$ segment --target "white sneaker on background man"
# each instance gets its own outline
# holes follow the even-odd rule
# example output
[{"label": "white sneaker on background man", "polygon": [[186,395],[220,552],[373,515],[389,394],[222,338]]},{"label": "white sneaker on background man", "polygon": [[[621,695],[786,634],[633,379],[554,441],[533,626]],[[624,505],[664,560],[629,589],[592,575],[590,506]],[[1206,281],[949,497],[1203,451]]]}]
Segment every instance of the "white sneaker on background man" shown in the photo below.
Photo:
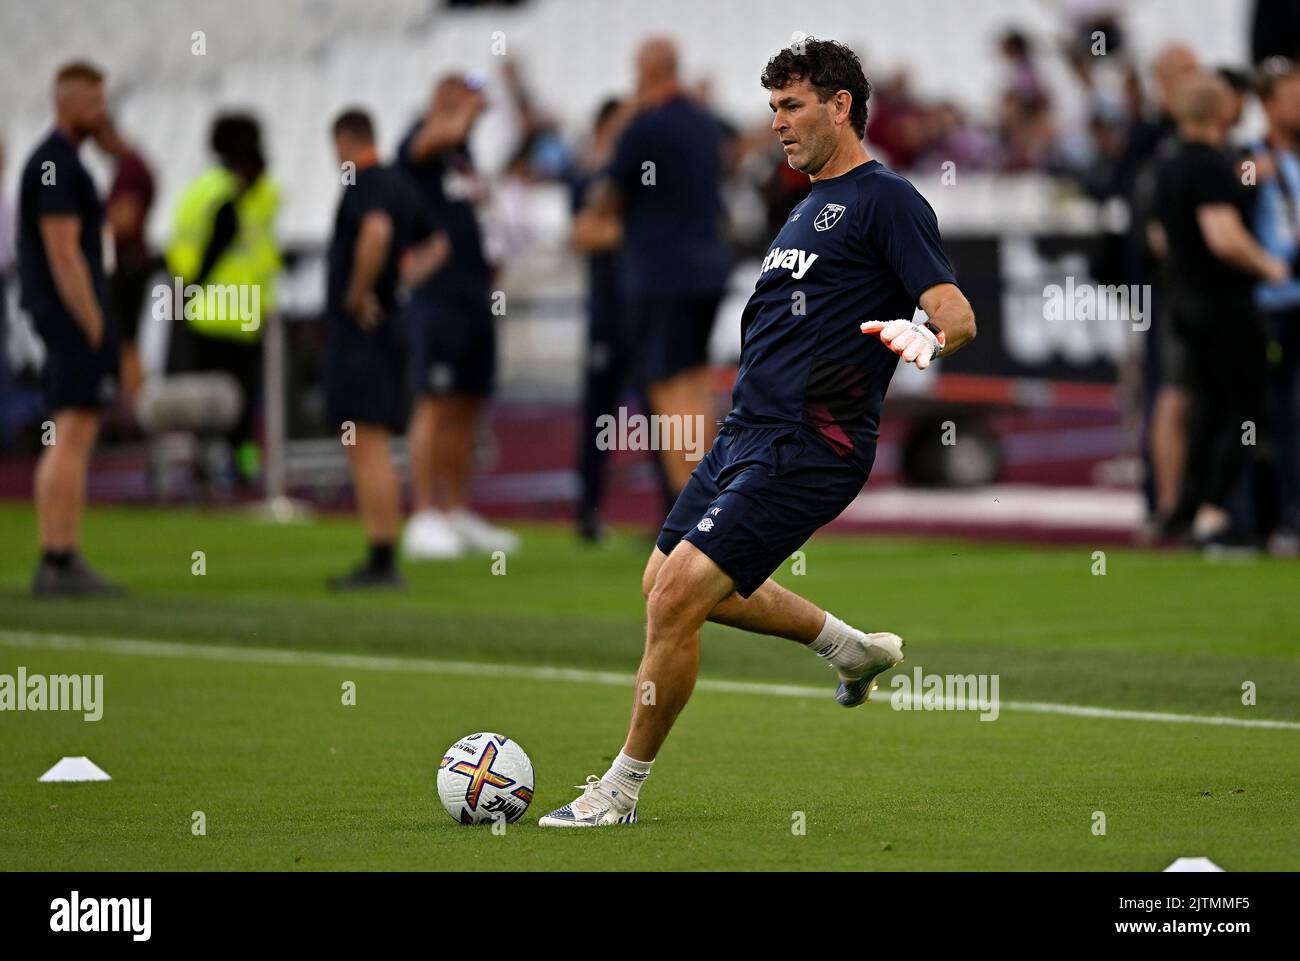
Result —
[{"label": "white sneaker on background man", "polygon": [[410,560],[445,560],[459,558],[468,546],[450,522],[446,513],[433,509],[428,509],[413,514],[408,521],[404,531],[402,546],[403,556]]},{"label": "white sneaker on background man", "polygon": [[489,552],[501,551],[508,554],[518,550],[521,541],[514,532],[493,525],[477,514],[467,509],[461,508],[451,510],[445,515],[449,525],[466,547],[471,550]]}]

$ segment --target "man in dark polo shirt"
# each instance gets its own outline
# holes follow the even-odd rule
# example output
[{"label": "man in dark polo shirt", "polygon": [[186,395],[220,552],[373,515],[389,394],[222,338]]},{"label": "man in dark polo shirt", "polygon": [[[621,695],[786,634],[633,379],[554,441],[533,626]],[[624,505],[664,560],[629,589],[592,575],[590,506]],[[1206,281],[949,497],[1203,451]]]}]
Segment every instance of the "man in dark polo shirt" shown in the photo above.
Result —
[{"label": "man in dark polo shirt", "polygon": [[[636,57],[638,113],[620,137],[604,188],[594,194],[592,209],[597,216],[620,216],[623,227],[622,268],[623,292],[635,338],[640,380],[654,414],[681,418],[683,427],[680,447],[659,452],[674,496],[684,487],[700,457],[712,442],[715,421],[707,372],[708,343],[729,270],[729,254],[721,238],[722,212],[721,188],[725,128],[717,118],[687,97],[680,84],[676,48],[666,39],[647,40]],[[704,436],[692,437],[694,450],[686,449],[685,425],[702,424]]]},{"label": "man in dark polo shirt", "polygon": [[1249,453],[1240,436],[1245,422],[1261,425],[1266,417],[1266,338],[1252,298],[1256,281],[1282,282],[1289,278],[1289,265],[1266,251],[1249,233],[1251,189],[1243,185],[1237,166],[1225,151],[1226,131],[1223,121],[1228,92],[1222,79],[1203,73],[1182,86],[1174,106],[1178,127],[1177,147],[1157,166],[1154,208],[1168,255],[1171,332],[1186,357],[1186,385],[1193,399],[1184,485],[1179,505],[1165,524],[1173,529],[1190,527],[1192,542],[1207,547],[1233,538],[1227,502],[1241,476]]},{"label": "man in dark polo shirt", "polygon": [[59,69],[55,82],[55,127],[30,155],[20,178],[18,254],[23,307],[29,311],[47,350],[43,374],[46,409],[53,426],[43,431],[45,444],[35,474],[35,496],[42,556],[31,587],[35,594],[117,594],[118,589],[91,570],[78,552],[79,524],[85,497],[87,473],[97,433],[99,410],[114,397],[117,362],[117,340],[112,319],[104,309],[106,291],[101,246],[102,208],[94,183],[78,158],[78,147],[105,122],[104,75],[90,64],[76,62]]},{"label": "man in dark polo shirt", "polygon": [[450,248],[444,233],[436,232],[414,185],[399,169],[379,165],[372,121],[366,113],[353,109],[340,114],[333,126],[334,143],[345,181],[328,256],[326,382],[329,417],[342,436],[351,465],[356,498],[370,548],[366,562],[350,574],[330,582],[336,590],[403,586],[394,561],[394,544],[400,519],[400,491],[390,452],[391,433],[400,430],[404,414],[405,353],[397,320],[399,283],[408,284],[428,276],[446,260]]}]

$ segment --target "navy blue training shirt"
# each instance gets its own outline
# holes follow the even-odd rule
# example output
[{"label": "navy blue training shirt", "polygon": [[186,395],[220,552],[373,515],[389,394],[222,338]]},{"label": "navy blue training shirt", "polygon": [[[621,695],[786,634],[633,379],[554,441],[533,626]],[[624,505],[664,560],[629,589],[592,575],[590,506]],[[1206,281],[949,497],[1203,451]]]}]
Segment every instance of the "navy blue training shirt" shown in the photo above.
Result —
[{"label": "navy blue training shirt", "polygon": [[61,130],[55,129],[34,150],[23,169],[20,182],[18,225],[18,261],[23,306],[36,318],[75,323],[58,293],[51,271],[39,227],[40,220],[47,215],[71,215],[80,218],[80,247],[88,265],[97,297],[103,304],[106,292],[102,248],[102,206],[93,181],[80,160],[77,149]]},{"label": "navy blue training shirt", "polygon": [[403,140],[398,150],[398,162],[418,185],[431,218],[447,232],[452,249],[449,261],[425,286],[434,293],[451,292],[485,293],[490,283],[491,269],[484,251],[482,234],[475,207],[484,195],[484,188],[478,177],[466,146],[455,147],[421,162],[413,159],[410,149],[412,140],[421,126],[417,122]]},{"label": "navy blue training shirt", "polygon": [[355,183],[344,187],[336,215],[333,235],[328,254],[327,308],[333,319],[349,319],[344,304],[354,265],[356,242],[362,220],[369,213],[376,211],[387,213],[394,227],[385,263],[376,283],[375,294],[386,315],[396,307],[399,261],[405,252],[428,237],[433,232],[434,224],[423,204],[417,188],[400,168],[373,165],[357,171]]},{"label": "navy blue training shirt", "polygon": [[716,117],[684,97],[677,97],[636,117],[619,138],[609,175],[623,199],[623,275],[626,292],[634,296],[681,295],[719,291],[725,288],[730,260],[721,235],[722,206],[721,191],[724,126]]},{"label": "navy blue training shirt", "polygon": [[876,338],[862,333],[858,325],[867,320],[911,319],[921,294],[932,285],[956,282],[943,248],[934,211],[910,183],[873,159],[838,177],[812,183],[809,195],[796,206],[770,248],[742,318],[742,354],[728,422],[749,426],[794,423],[809,426],[841,456],[868,472],[874,455],[881,403],[899,358]]}]

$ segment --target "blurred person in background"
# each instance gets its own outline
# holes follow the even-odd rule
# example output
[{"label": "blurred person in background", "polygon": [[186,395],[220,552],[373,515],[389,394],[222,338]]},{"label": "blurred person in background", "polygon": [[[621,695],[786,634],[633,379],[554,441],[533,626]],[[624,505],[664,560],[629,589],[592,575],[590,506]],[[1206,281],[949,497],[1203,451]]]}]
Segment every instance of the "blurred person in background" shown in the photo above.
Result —
[{"label": "blurred person in background", "polygon": [[327,310],[328,336],[325,351],[325,382],[330,421],[339,428],[350,463],[357,504],[368,543],[368,555],[362,566],[330,583],[335,590],[401,587],[404,583],[395,563],[394,548],[401,517],[400,485],[391,457],[391,436],[401,428],[405,413],[404,380],[406,360],[398,319],[398,287],[427,276],[445,261],[450,250],[447,240],[434,226],[414,184],[400,169],[379,164],[373,122],[367,113],[354,109],[343,112],[332,125],[334,145],[344,182],[328,254]]},{"label": "blurred person in background", "polygon": [[[1300,73],[1294,61],[1274,56],[1261,65],[1258,90],[1268,123],[1266,135],[1251,148],[1259,186],[1253,226],[1255,236],[1270,253],[1292,264],[1293,275],[1300,260]],[[1275,448],[1276,479],[1268,477],[1277,500],[1278,549],[1293,548],[1300,527],[1300,320],[1300,281],[1293,277],[1282,283],[1259,282],[1255,295],[1268,339],[1270,422]]]},{"label": "blurred person in background", "polygon": [[517,550],[519,538],[512,532],[492,525],[469,509],[469,482],[473,467],[476,429],[492,390],[496,364],[496,337],[490,297],[494,272],[486,255],[476,206],[486,201],[486,190],[475,169],[468,144],[472,128],[486,106],[483,76],[451,74],[438,81],[424,117],[413,126],[398,149],[398,163],[415,181],[428,214],[448,235],[452,251],[447,266],[415,290],[406,310],[413,382],[417,396],[407,433],[414,509],[401,542],[404,556],[417,561],[458,557],[466,550],[488,552]]},{"label": "blurred person in background", "polygon": [[108,282],[108,303],[120,336],[120,376],[123,405],[130,420],[133,400],[144,378],[137,342],[137,333],[148,281],[153,268],[153,261],[145,240],[145,228],[155,195],[154,178],[146,161],[122,136],[110,119],[98,131],[95,138],[97,145],[115,160],[116,171],[105,202],[105,218],[112,236],[114,270]]},{"label": "blurred person in background", "polygon": [[118,357],[113,318],[105,309],[106,292],[102,246],[102,206],[94,183],[78,156],[80,145],[99,130],[106,118],[103,73],[89,63],[75,62],[60,68],[54,84],[55,126],[35,148],[24,166],[20,181],[18,256],[23,308],[29,311],[47,352],[42,374],[46,409],[54,429],[46,435],[34,478],[41,556],[31,588],[38,595],[120,594],[120,590],[90,569],[79,551],[79,526],[85,500],[88,468],[97,436],[100,410],[114,399]]},{"label": "blurred person in background", "polygon": [[535,240],[533,205],[537,184],[569,181],[573,160],[568,144],[564,141],[557,120],[538,108],[517,62],[508,58],[502,67],[501,76],[512,107],[516,125],[515,144],[504,169],[493,185],[485,218],[485,241],[490,263],[508,264],[526,255]]},{"label": "blurred person in background", "polygon": [[1022,31],[1013,28],[1006,31],[999,40],[999,50],[1008,70],[1007,85],[1003,95],[1025,105],[1036,104],[1047,105],[1050,100],[1046,86],[1043,81],[1036,61],[1032,53],[1029,39]]},{"label": "blurred person in background", "polygon": [[1250,73],[1240,68],[1224,65],[1216,68],[1214,73],[1224,84],[1227,90],[1224,112],[1223,125],[1231,133],[1242,121],[1248,99],[1255,91],[1255,83]]},{"label": "blurred person in background", "polygon": [[573,159],[557,119],[537,106],[516,59],[507,59],[502,67],[502,79],[514,110],[516,122],[519,128],[516,155],[522,157],[527,164],[529,178],[534,182],[551,182],[564,180],[569,172]]},{"label": "blurred person in background", "polygon": [[627,105],[613,97],[600,105],[590,140],[578,162],[572,184],[574,222],[571,237],[572,245],[587,261],[587,329],[581,414],[579,466],[581,490],[577,508],[578,535],[586,541],[598,541],[604,534],[599,517],[608,453],[598,441],[602,429],[597,425],[602,415],[614,414],[619,395],[630,383],[632,342],[626,327],[626,313],[620,290],[619,248],[623,237],[618,217],[601,217],[585,211],[592,188],[606,176],[616,142],[629,117]]},{"label": "blurred person in background", "polygon": [[1171,531],[1190,527],[1192,543],[1198,546],[1229,544],[1236,540],[1228,510],[1229,500],[1248,460],[1242,433],[1247,422],[1260,425],[1264,416],[1265,340],[1252,298],[1256,280],[1280,282],[1289,278],[1288,264],[1262,248],[1248,231],[1251,197],[1226,149],[1227,86],[1219,77],[1203,73],[1182,86],[1174,102],[1179,137],[1175,151],[1161,161],[1156,173],[1155,211],[1160,225],[1160,241],[1168,253],[1171,330],[1186,359],[1186,383],[1193,401],[1183,490],[1173,516],[1163,519]]},{"label": "blurred person in background", "polygon": [[[0,450],[4,450],[13,442],[15,434],[12,406],[14,378],[9,354],[8,294],[9,283],[15,262],[14,237],[14,211],[4,192],[0,188]],[[6,156],[4,140],[0,140],[0,185],[3,185]]]},{"label": "blurred person in background", "polygon": [[[913,94],[909,75],[905,69],[898,69],[873,86],[873,97],[876,103],[871,112],[865,139],[883,154],[883,160],[896,170],[913,169],[925,148],[923,116],[926,108]],[[784,224],[783,220],[777,224],[778,229]]]},{"label": "blurred person in background", "polygon": [[1255,0],[1251,28],[1252,59],[1255,64],[1262,64],[1268,57],[1279,56],[1293,60],[1300,59],[1300,4],[1292,0]]},{"label": "blurred person in background", "polygon": [[998,111],[998,128],[1002,143],[1002,167],[1007,171],[1052,170],[1060,166],[1057,136],[1051,102],[1032,53],[1028,36],[1013,28],[1003,35],[999,43],[999,50],[1007,66],[1008,78],[1000,99]]},{"label": "blurred person in background", "polygon": [[1188,421],[1192,404],[1183,338],[1176,336],[1166,290],[1164,262],[1166,252],[1155,206],[1157,166],[1179,148],[1172,106],[1185,85],[1201,75],[1196,55],[1185,45],[1171,44],[1159,51],[1153,66],[1155,97],[1148,111],[1135,75],[1130,89],[1134,114],[1125,134],[1126,148],[1118,163],[1117,183],[1131,210],[1127,263],[1127,284],[1149,285],[1152,292],[1151,326],[1142,339],[1141,408],[1145,415],[1145,442],[1141,445],[1149,464],[1148,521],[1141,533],[1146,540],[1178,535],[1181,531],[1168,525],[1175,514],[1183,490],[1188,446]]},{"label": "blurred person in background", "polygon": [[722,207],[721,189],[726,131],[723,125],[685,93],[679,78],[677,50],[672,42],[661,37],[645,41],[636,54],[636,114],[618,140],[607,178],[593,189],[590,211],[595,218],[619,218],[622,231],[622,291],[638,356],[637,376],[653,413],[681,426],[675,437],[661,438],[661,458],[673,496],[684,487],[700,457],[711,445],[716,428],[707,364],[710,335],[727,280],[730,257],[721,235]]},{"label": "blurred person in background", "polygon": [[[244,399],[241,415],[226,438],[232,450],[235,481],[249,487],[260,475],[260,450],[255,439],[255,404],[262,375],[261,340],[264,322],[275,310],[275,285],[282,263],[274,232],[280,204],[280,189],[268,174],[258,121],[246,114],[218,116],[211,130],[210,144],[218,162],[185,187],[175,209],[172,238],[166,252],[167,269],[183,286],[200,285],[204,292],[173,306],[170,368],[175,371],[228,372],[240,383]],[[239,289],[239,309],[235,310],[224,290]],[[256,306],[256,316],[248,316],[243,308]]]}]

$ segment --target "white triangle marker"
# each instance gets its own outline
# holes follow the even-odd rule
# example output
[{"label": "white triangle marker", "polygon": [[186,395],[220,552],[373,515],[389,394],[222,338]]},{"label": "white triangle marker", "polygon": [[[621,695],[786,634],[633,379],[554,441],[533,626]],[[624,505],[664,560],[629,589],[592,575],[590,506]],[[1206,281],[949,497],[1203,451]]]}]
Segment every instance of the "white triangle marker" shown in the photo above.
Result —
[{"label": "white triangle marker", "polygon": [[46,772],[37,779],[41,782],[63,782],[108,781],[112,778],[88,758],[84,756],[64,757]]},{"label": "white triangle marker", "polygon": [[1207,857],[1199,856],[1197,857],[1181,857],[1177,859],[1164,869],[1164,872],[1184,873],[1203,872],[1224,872],[1224,869],[1219,866]]}]

